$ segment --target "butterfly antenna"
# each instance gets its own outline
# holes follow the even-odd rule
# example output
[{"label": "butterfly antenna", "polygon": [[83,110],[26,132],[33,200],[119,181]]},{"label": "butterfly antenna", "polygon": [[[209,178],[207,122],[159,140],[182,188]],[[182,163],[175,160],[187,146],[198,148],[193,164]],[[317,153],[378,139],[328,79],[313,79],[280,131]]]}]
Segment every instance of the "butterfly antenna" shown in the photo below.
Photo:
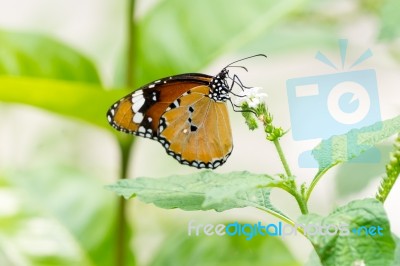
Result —
[{"label": "butterfly antenna", "polygon": [[268,57],[264,54],[257,54],[252,56],[251,56],[240,59],[233,62],[227,65],[225,68],[230,67],[234,64],[238,62],[246,60],[252,58],[261,56],[266,58]]},{"label": "butterfly antenna", "polygon": [[247,73],[248,71],[248,69],[246,67],[242,66],[231,66],[229,65],[224,68],[232,67],[235,67],[244,69]]}]

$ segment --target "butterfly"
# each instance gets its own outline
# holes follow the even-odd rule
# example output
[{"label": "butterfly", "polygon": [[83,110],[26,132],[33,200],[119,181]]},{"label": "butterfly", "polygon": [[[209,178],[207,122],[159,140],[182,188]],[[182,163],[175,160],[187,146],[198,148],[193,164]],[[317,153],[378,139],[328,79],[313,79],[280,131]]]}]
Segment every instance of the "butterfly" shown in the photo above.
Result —
[{"label": "butterfly", "polygon": [[[214,169],[224,164],[233,150],[233,146],[231,129],[226,102],[230,101],[233,105],[230,96],[234,84],[239,84],[241,88],[245,88],[235,74],[233,78],[229,76],[228,67],[241,67],[247,71],[246,67],[232,65],[240,61],[257,56],[267,56],[259,54],[235,61],[225,67],[215,76],[198,73],[181,74],[160,79],[147,84],[127,95],[112,105],[107,114],[107,119],[111,126],[120,131],[142,137],[158,141],[165,149],[167,153],[182,164],[198,168],[207,168]],[[228,80],[233,81],[228,85]]]}]

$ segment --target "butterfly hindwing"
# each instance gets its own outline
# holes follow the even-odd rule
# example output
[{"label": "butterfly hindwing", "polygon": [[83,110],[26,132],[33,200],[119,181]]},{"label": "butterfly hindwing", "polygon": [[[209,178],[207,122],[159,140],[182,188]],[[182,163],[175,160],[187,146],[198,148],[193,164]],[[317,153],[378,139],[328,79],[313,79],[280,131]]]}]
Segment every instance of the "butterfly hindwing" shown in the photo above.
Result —
[{"label": "butterfly hindwing", "polygon": [[165,148],[167,152],[181,163],[193,166],[199,168],[215,168],[223,164],[229,156],[233,148],[231,132],[228,114],[225,102],[217,102],[209,98],[209,87],[202,85],[193,88],[185,93],[167,108],[167,111],[160,117],[159,134],[158,139]]}]

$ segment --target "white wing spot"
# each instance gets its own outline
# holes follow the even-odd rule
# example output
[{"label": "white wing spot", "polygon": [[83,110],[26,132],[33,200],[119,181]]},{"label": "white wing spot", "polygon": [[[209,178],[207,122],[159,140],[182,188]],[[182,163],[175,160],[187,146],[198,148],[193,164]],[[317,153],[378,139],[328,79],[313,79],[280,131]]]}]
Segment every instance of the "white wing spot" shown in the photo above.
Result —
[{"label": "white wing spot", "polygon": [[138,96],[143,94],[143,90],[137,90],[137,92],[136,90],[132,96],[133,97]]},{"label": "white wing spot", "polygon": [[142,126],[140,126],[138,130],[139,133],[145,133],[146,131],[146,129]]},{"label": "white wing spot", "polygon": [[[134,102],[132,106],[132,110],[134,113],[138,113],[139,109],[142,107],[145,102],[145,99],[142,97],[140,97],[140,99]],[[139,98],[138,96],[137,98]]]},{"label": "white wing spot", "polygon": [[135,123],[139,123],[137,124],[141,123],[144,117],[142,113],[139,112],[135,114],[133,118],[133,122]]},{"label": "white wing spot", "polygon": [[143,99],[145,98],[141,95],[139,95],[132,97],[132,100],[131,101],[133,104],[137,102],[142,99]]},{"label": "white wing spot", "polygon": [[154,88],[155,86],[155,84],[152,84],[147,87],[149,88]]}]

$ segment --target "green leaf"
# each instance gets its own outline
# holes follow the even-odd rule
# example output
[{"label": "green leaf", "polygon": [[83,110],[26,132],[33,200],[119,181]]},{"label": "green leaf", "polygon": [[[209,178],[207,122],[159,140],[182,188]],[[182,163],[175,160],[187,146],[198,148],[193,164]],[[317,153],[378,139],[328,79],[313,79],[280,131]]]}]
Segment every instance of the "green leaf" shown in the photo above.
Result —
[{"label": "green leaf", "polygon": [[[135,75],[137,84],[143,84],[161,77],[179,73],[192,72],[203,68],[218,57],[229,52],[234,51],[257,38],[276,24],[287,17],[292,12],[300,8],[307,0],[283,0],[278,2],[270,0],[258,0],[244,3],[240,0],[200,1],[191,1],[171,0],[169,1],[161,1],[138,22],[135,39],[138,39],[136,64],[137,66]],[[260,53],[267,52],[260,49]]]},{"label": "green leaf", "polygon": [[322,265],[317,253],[314,251],[316,250],[312,250],[309,256],[307,261],[304,266],[322,266]]},{"label": "green leaf", "polygon": [[245,240],[244,236],[236,236],[232,237],[227,235],[221,236],[188,236],[187,231],[184,233],[175,233],[169,237],[161,244],[158,252],[156,252],[155,259],[148,265],[153,266],[171,266],[182,265],[201,266],[205,265],[210,266],[245,266],[249,265],[260,266],[268,265],[279,266],[295,266],[300,264],[289,251],[280,238],[267,236],[256,236],[249,241]]},{"label": "green leaf", "polygon": [[[92,266],[93,264],[87,256],[86,251],[82,249],[75,239],[61,223],[42,211],[32,198],[25,194],[17,188],[8,185],[0,187],[0,197],[3,206],[0,215],[0,265],[19,265],[46,266],[57,265],[64,266],[73,265]],[[49,203],[49,198],[46,199]]]},{"label": "green leaf", "polygon": [[396,243],[396,249],[394,255],[395,253],[395,258],[393,263],[392,266],[400,266],[400,238],[395,235],[392,235]]},{"label": "green leaf", "polygon": [[213,209],[217,211],[223,211],[234,208],[241,208],[249,206],[260,208],[270,212],[276,213],[285,218],[285,216],[273,207],[269,199],[269,195],[271,188],[263,188],[276,182],[270,177],[266,175],[254,174],[247,172],[234,172],[226,174],[218,174],[211,171],[204,171],[190,175],[175,175],[163,178],[138,178],[126,180],[121,180],[114,184],[106,187],[127,199],[134,197],[138,197],[138,199],[146,203],[152,203],[161,208],[169,209],[174,208],[178,208],[189,211],[196,210],[208,210]]},{"label": "green leaf", "polygon": [[400,31],[398,26],[400,23],[400,17],[398,11],[399,13],[400,7],[400,2],[396,0],[388,0],[384,2],[384,4],[381,9],[380,19],[381,25],[379,34],[379,38],[385,40],[392,40],[399,36],[400,35]]},{"label": "green leaf", "polygon": [[73,81],[79,81],[98,84],[100,81],[97,71],[93,63],[87,58],[78,52],[64,44],[51,38],[36,34],[12,32],[0,30],[0,41],[1,45],[0,54],[0,75],[22,76],[68,80]]},{"label": "green leaf", "polygon": [[[374,199],[365,199],[351,202],[344,206],[338,208],[325,218],[314,214],[304,215],[300,217],[299,224],[303,224],[308,225],[309,231],[305,230],[306,235],[312,243],[321,261],[323,266],[350,265],[389,265],[393,262],[394,256],[395,244],[391,232],[389,222],[382,204]],[[378,230],[375,231],[375,235],[369,235],[365,233],[365,228],[370,228],[375,226],[383,228],[382,235],[378,235]],[[325,235],[315,234],[317,226],[330,226],[330,231],[324,230]],[[337,231],[333,226],[336,226]]]},{"label": "green leaf", "polygon": [[[74,243],[84,252],[86,257],[90,259],[93,265],[102,266],[112,265],[115,261],[116,251],[116,246],[117,209],[116,208],[118,199],[103,189],[103,184],[100,179],[84,173],[73,168],[58,165],[54,165],[52,161],[46,160],[47,164],[38,167],[34,167],[24,171],[19,171],[10,175],[10,181],[14,188],[17,189],[27,197],[32,206],[40,206],[39,212],[43,215],[51,216],[56,219],[62,229],[70,234],[70,238],[74,239]],[[132,253],[129,249],[126,253],[127,257],[126,261],[130,265],[132,261]],[[32,207],[28,206],[24,209],[27,212],[32,211]],[[126,236],[126,242],[131,240]],[[79,262],[74,265],[82,265]],[[126,234],[129,234],[128,227]],[[130,248],[127,242],[126,247]],[[50,231],[49,235],[52,236]]]},{"label": "green leaf", "polygon": [[25,78],[0,76],[0,101],[27,104],[47,110],[58,114],[76,118],[107,129],[112,129],[107,122],[106,113],[112,104],[120,98],[130,92],[129,90],[115,90],[105,91],[100,86],[83,83],[74,82],[33,78]]},{"label": "green leaf", "polygon": [[318,146],[313,149],[312,154],[317,161],[319,166],[320,172],[325,170],[339,163],[346,162],[360,155],[382,141],[399,132],[400,132],[400,116],[395,117],[395,118],[376,123],[370,126],[364,127],[360,129],[354,129],[342,135],[333,136],[327,140],[323,140]]},{"label": "green leaf", "polygon": [[363,164],[350,162],[342,164],[336,167],[335,184],[336,192],[338,198],[342,198],[361,191],[365,188],[374,180],[382,176],[383,169],[385,169],[385,165],[389,160],[389,154],[392,149],[392,145],[384,144],[381,143],[376,146],[381,154],[381,161],[378,163],[361,163]]}]

